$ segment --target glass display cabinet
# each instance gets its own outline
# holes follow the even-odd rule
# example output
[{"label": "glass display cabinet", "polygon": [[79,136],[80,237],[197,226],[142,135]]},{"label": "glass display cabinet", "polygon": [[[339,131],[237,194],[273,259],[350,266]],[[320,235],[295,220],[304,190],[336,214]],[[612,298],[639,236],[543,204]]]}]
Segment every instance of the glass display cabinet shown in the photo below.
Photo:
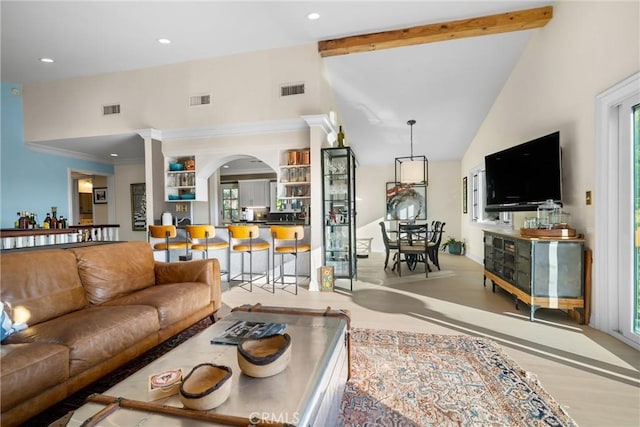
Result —
[{"label": "glass display cabinet", "polygon": [[[350,147],[322,148],[323,204],[323,265],[334,267],[334,279],[350,279],[348,290],[352,290],[353,277],[357,279],[356,234],[355,187],[355,157]],[[343,288],[340,281],[336,280],[335,286]]]}]

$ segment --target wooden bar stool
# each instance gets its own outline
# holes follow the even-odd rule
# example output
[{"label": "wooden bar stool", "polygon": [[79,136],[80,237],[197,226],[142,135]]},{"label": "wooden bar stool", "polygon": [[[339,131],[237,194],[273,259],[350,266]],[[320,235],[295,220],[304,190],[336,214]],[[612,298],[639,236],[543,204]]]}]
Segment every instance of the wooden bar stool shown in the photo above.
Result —
[{"label": "wooden bar stool", "polygon": [[[177,236],[177,228],[173,225],[148,225],[148,240],[154,249],[159,251],[162,250],[166,252],[166,262],[170,262],[170,250],[186,249],[184,254],[188,256],[188,251],[192,244],[187,241],[170,241],[170,239],[175,239]],[[164,239],[164,242],[153,243],[151,239]]]},{"label": "wooden bar stool", "polygon": [[[275,253],[281,254],[280,275],[280,279],[284,289],[285,284],[284,279],[284,255],[289,254],[294,256],[294,261],[295,293],[297,296],[298,290],[298,253],[310,252],[311,246],[308,244],[299,242],[304,238],[304,228],[301,226],[276,226],[270,226],[273,247],[272,256],[272,266],[275,270]],[[275,294],[275,284],[276,280],[274,272],[273,277],[273,291]]]},{"label": "wooden bar stool", "polygon": [[241,253],[241,272],[239,276],[244,283],[244,254],[249,253],[250,274],[249,281],[250,291],[252,291],[253,282],[261,277],[253,278],[253,253],[267,250],[267,267],[265,273],[266,279],[266,283],[269,284],[269,258],[268,254],[270,246],[270,243],[259,238],[259,227],[256,225],[228,225],[229,239],[228,260],[229,278],[231,282],[231,253],[236,252]]},{"label": "wooden bar stool", "polygon": [[[215,237],[216,233],[214,225],[185,225],[189,237],[192,241],[191,246],[192,251],[201,251],[203,255],[203,259],[207,259],[209,256],[209,250],[215,251],[218,250],[228,249],[229,243],[219,238]],[[229,275],[229,270],[220,273]],[[192,242],[197,239],[196,243]]]}]

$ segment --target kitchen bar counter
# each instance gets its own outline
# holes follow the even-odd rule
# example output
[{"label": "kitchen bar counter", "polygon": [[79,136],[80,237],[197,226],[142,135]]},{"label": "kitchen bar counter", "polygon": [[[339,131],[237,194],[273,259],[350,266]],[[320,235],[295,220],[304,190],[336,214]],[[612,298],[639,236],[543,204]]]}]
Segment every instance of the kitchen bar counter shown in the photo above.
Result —
[{"label": "kitchen bar counter", "polygon": [[[302,220],[298,221],[245,221],[234,223],[232,225],[257,225],[261,228],[267,228],[273,225],[300,225],[306,227],[310,226]],[[221,226],[216,226],[216,228],[227,228],[228,225],[219,225]]]}]

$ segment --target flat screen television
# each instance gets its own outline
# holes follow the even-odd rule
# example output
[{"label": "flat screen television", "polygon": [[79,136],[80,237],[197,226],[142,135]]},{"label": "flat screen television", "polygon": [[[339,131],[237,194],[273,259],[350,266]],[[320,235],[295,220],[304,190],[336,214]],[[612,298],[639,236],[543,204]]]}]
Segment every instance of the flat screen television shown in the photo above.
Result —
[{"label": "flat screen television", "polygon": [[502,211],[529,211],[536,210],[539,204],[551,199],[558,203],[562,203],[562,179],[561,152],[559,132],[552,133],[489,155],[485,156],[486,210],[491,212]]}]

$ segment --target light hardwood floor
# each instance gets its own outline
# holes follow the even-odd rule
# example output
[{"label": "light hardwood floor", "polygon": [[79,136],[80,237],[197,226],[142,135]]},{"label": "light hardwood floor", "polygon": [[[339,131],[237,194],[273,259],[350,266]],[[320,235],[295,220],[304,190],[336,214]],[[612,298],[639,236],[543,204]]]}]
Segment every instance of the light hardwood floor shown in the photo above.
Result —
[{"label": "light hardwood floor", "polygon": [[421,264],[413,273],[404,269],[402,278],[389,269],[383,270],[384,254],[372,253],[367,259],[359,259],[358,280],[353,282],[353,292],[310,292],[301,286],[297,296],[289,292],[294,288],[277,289],[275,294],[254,286],[253,293],[234,285],[223,293],[223,302],[230,307],[246,304],[256,304],[319,308],[331,307],[352,310],[352,327],[402,330],[438,334],[467,334],[488,337],[498,342],[511,357],[524,369],[537,377],[541,384],[565,409],[580,426],[609,427],[640,426],[640,352],[608,335],[573,321],[561,310],[540,309],[536,313],[536,322],[530,322],[528,306],[520,303],[520,310],[515,309],[513,298],[499,288],[493,293],[489,282],[483,287],[482,267],[466,257],[440,254],[441,271],[435,271],[425,279]]}]

